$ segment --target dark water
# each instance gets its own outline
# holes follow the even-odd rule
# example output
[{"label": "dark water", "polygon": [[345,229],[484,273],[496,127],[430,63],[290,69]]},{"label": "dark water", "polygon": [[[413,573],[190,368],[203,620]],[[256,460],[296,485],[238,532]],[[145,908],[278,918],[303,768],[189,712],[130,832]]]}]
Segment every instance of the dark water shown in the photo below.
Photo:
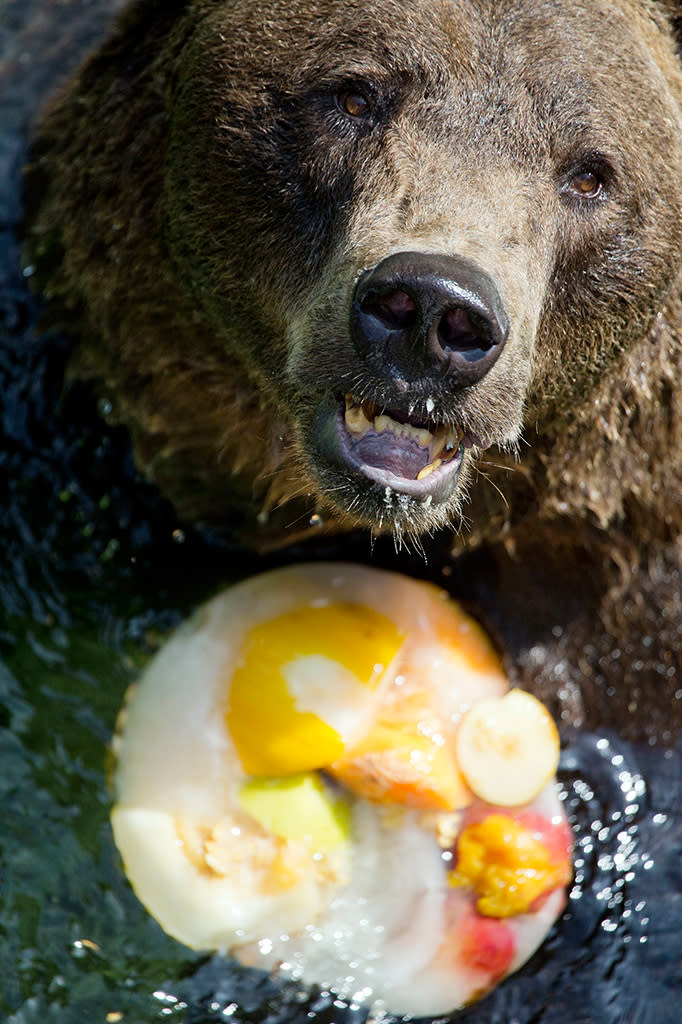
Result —
[{"label": "dark water", "polygon": [[[20,172],[32,118],[59,70],[75,60],[89,38],[101,32],[114,3],[103,0],[0,0],[0,1020],[18,1024],[181,1021],[190,1024],[229,1021],[265,1024],[361,1024],[367,1014],[338,1006],[330,994],[303,994],[217,958],[200,957],[166,937],[136,901],[124,877],[109,829],[105,753],[124,690],[169,630],[222,583],[266,567],[266,563],[178,524],[170,507],[136,476],[123,433],[105,427],[85,390],[63,385],[66,346],[59,337],[36,337],[37,304],[29,297],[17,247]],[[561,777],[576,838],[576,876],[565,915],[530,964],[485,1001],[456,1017],[465,1024],[673,1024],[682,1021],[682,748],[632,747],[610,735],[565,735]],[[392,550],[359,538],[334,546],[315,545],[282,553],[280,561],[318,556],[394,562]],[[407,560],[397,567],[437,576],[438,557],[427,566]]]}]

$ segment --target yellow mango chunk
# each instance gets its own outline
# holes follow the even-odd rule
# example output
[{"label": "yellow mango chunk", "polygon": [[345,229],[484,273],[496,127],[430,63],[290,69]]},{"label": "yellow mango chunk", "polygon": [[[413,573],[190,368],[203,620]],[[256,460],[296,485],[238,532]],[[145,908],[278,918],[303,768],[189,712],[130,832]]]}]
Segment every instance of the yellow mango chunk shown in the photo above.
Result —
[{"label": "yellow mango chunk", "polygon": [[403,643],[404,635],[390,619],[366,606],[342,603],[296,609],[256,626],[245,635],[240,663],[234,671],[229,691],[228,727],[246,774],[277,775],[321,768],[341,756],[356,724],[363,722],[376,699],[372,696]]},{"label": "yellow mango chunk", "polygon": [[469,786],[477,796],[489,803],[504,806],[517,806],[531,801],[539,793],[555,774],[559,762],[560,744],[556,726],[545,706],[529,693],[519,689],[513,689],[500,698],[492,698],[478,702],[465,714],[456,736],[455,747],[459,767]]},{"label": "yellow mango chunk", "polygon": [[526,913],[538,897],[567,882],[569,873],[567,861],[554,862],[547,846],[533,835],[523,825],[506,815],[492,814],[480,822],[467,826],[460,834],[457,845],[457,862],[448,879],[451,885],[473,887],[478,897],[476,906],[479,913],[485,916],[503,918]]},{"label": "yellow mango chunk", "polygon": [[404,721],[391,723],[384,720],[379,723],[341,759],[331,765],[329,772],[356,794],[371,801],[382,803],[393,803],[424,810],[456,810],[471,803],[471,793],[467,788],[446,745],[421,732],[417,723]]},{"label": "yellow mango chunk", "polygon": [[268,832],[285,839],[304,840],[320,850],[327,850],[346,842],[350,835],[350,808],[344,800],[329,793],[321,779],[312,772],[276,778],[260,778],[248,780],[241,786],[238,797],[242,808]]}]

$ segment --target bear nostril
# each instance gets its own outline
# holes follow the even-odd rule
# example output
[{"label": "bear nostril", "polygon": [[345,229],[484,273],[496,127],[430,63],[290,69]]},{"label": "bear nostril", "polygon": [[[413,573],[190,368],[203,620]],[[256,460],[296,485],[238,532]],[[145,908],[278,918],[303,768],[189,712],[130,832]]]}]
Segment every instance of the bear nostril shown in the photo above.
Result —
[{"label": "bear nostril", "polygon": [[415,302],[404,292],[397,289],[383,295],[378,295],[371,293],[361,302],[361,309],[364,314],[371,316],[382,323],[389,330],[403,330],[412,328],[416,322],[417,316],[417,310]]},{"label": "bear nostril", "polygon": [[495,344],[491,334],[490,326],[483,317],[472,311],[468,311],[463,308],[453,308],[445,312],[438,322],[436,335],[438,344],[445,354],[452,352],[460,353],[464,359],[470,362],[476,361]]}]

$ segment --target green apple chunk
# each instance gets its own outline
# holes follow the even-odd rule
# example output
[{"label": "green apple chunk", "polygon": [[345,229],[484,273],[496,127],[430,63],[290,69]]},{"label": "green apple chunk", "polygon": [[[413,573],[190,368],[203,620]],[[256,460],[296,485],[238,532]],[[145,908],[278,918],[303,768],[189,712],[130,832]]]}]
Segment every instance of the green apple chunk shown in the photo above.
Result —
[{"label": "green apple chunk", "polygon": [[239,800],[242,808],[267,831],[282,838],[304,840],[321,850],[331,849],[347,841],[350,837],[350,808],[346,801],[330,792],[322,780],[316,773],[308,772],[279,777],[251,778],[240,787]]}]

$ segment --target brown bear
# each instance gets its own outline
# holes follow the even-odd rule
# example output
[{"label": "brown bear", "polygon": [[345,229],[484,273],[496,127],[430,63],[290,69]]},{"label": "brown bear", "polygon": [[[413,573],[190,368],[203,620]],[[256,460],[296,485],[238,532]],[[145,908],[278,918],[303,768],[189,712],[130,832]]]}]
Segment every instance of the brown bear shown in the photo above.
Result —
[{"label": "brown bear", "polygon": [[416,0],[408,5],[391,0],[140,0],[129,7],[111,36],[56,99],[40,125],[28,177],[29,255],[61,328],[78,339],[72,372],[95,380],[111,418],[129,426],[138,462],[189,519],[237,527],[255,543],[298,536],[311,520],[333,530],[359,526],[414,541],[449,524],[454,528],[453,588],[474,603],[502,640],[513,677],[538,692],[565,723],[615,725],[626,735],[671,741],[682,723],[680,529],[682,520],[681,295],[682,251],[682,70],[674,38],[681,5],[653,0]]}]

